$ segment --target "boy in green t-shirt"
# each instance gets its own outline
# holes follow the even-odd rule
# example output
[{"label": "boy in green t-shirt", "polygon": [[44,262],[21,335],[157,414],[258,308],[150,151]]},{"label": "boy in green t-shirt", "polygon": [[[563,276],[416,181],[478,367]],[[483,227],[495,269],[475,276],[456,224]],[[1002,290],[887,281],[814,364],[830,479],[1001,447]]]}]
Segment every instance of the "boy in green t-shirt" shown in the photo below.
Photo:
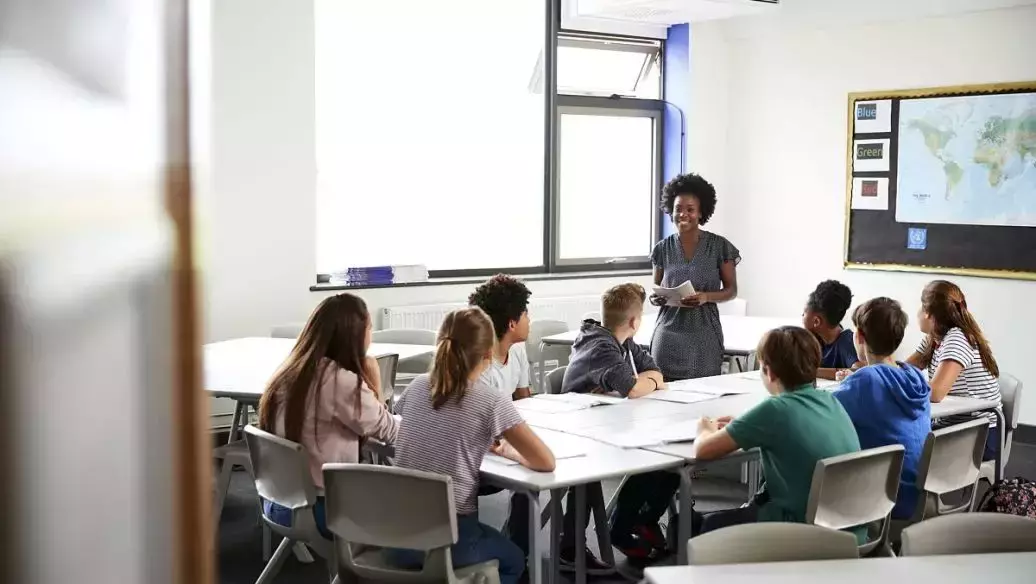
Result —
[{"label": "boy in green t-shirt", "polygon": [[804,522],[813,472],[818,460],[861,450],[857,434],[850,418],[833,394],[815,388],[815,377],[821,358],[820,346],[814,335],[799,327],[780,327],[764,336],[757,350],[763,382],[771,397],[738,418],[702,419],[696,442],[698,460],[718,459],[738,449],[760,448],[766,487],[751,504],[741,508],[709,514],[703,518],[702,533],[729,525],[759,521]]}]

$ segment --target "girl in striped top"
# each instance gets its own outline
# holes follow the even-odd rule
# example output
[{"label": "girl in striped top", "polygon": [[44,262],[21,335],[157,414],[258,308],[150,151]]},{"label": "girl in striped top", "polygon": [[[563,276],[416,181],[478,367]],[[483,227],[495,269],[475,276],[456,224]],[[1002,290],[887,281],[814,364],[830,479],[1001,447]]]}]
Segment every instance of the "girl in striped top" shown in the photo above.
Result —
[{"label": "girl in striped top", "polygon": [[[500,392],[480,378],[492,362],[496,338],[492,321],[479,307],[455,310],[447,315],[438,333],[436,352],[431,372],[417,377],[400,397],[394,409],[403,419],[396,442],[396,466],[451,476],[457,515],[457,541],[451,549],[453,565],[460,567],[497,559],[501,584],[515,584],[524,572],[525,558],[520,548],[496,530],[480,522],[478,516],[479,471],[484,455],[491,451],[536,471],[552,472],[556,464],[552,452],[526,424],[512,402],[510,392]],[[411,550],[392,550],[390,558],[401,567],[416,568],[422,564],[425,555]]]},{"label": "girl in striped top", "polygon": [[[965,297],[959,287],[948,281],[936,280],[927,285],[922,294],[922,304],[918,316],[920,329],[926,336],[908,360],[909,363],[927,371],[931,387],[931,401],[938,404],[948,395],[984,399],[1000,404],[1001,396],[998,379],[999,369],[988,343],[975,319],[968,309]],[[983,460],[993,460],[999,448],[999,436],[996,413],[984,412],[974,415],[986,417],[991,422]],[[970,420],[974,416],[965,414],[937,420],[936,426],[945,426]]]}]

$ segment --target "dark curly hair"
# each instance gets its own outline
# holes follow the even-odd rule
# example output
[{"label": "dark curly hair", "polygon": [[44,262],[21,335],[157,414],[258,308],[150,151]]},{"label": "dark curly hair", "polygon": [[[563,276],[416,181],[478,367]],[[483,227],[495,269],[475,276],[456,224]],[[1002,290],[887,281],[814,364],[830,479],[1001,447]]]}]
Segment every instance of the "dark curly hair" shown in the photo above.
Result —
[{"label": "dark curly hair", "polygon": [[843,319],[851,304],[852,296],[850,288],[844,284],[835,280],[827,280],[820,283],[809,296],[807,302],[807,310],[821,314],[832,326],[837,326]]},{"label": "dark curly hair", "polygon": [[698,200],[700,208],[699,213],[699,224],[705,225],[714,214],[717,202],[716,192],[714,186],[698,174],[688,173],[673,178],[664,186],[661,201],[661,209],[668,215],[672,215],[676,197],[683,195],[693,196]]},{"label": "dark curly hair", "polygon": [[481,308],[491,319],[498,339],[502,339],[508,330],[510,323],[521,319],[522,314],[527,311],[531,291],[520,280],[508,275],[499,274],[477,287],[468,300],[469,304]]}]

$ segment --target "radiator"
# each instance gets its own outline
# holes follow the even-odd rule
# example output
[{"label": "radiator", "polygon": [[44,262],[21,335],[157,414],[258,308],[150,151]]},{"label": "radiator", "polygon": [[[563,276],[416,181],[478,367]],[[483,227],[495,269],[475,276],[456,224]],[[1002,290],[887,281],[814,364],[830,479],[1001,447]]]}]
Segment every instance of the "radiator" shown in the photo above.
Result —
[{"label": "radiator", "polygon": [[[447,303],[428,305],[385,307],[381,309],[381,328],[386,329],[414,329],[437,330],[447,313],[458,308],[466,307],[465,303]],[[566,322],[572,328],[577,328],[583,317],[588,313],[600,311],[600,297],[596,295],[571,297],[531,299],[529,307],[530,317],[535,320],[560,320]]]},{"label": "radiator", "polygon": [[[585,315],[600,312],[600,297],[595,295],[570,297],[531,299],[529,307],[530,318],[534,320],[560,320],[566,322],[571,329],[576,329]],[[465,307],[465,303],[446,303],[442,304],[389,307],[381,308],[381,329],[412,329],[437,330],[445,316],[452,310]],[[748,307],[743,299],[736,299],[720,305],[720,314],[745,315]],[[645,305],[645,319],[653,319],[657,309],[650,305]]]}]

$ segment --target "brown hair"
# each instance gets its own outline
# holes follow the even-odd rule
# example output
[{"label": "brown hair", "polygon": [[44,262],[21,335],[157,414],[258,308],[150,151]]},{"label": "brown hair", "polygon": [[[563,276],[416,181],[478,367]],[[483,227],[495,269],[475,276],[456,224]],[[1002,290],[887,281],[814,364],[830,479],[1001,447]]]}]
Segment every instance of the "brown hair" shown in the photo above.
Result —
[{"label": "brown hair", "polygon": [[[290,354],[270,381],[260,400],[259,409],[259,427],[272,433],[280,408],[284,407],[284,437],[295,442],[299,441],[306,412],[306,404],[310,391],[316,392],[314,399],[318,401],[321,383],[330,362],[356,375],[361,386],[365,385],[377,394],[377,390],[369,385],[364,368],[366,353],[365,342],[369,316],[365,303],[359,297],[346,293],[324,299],[310,316]],[[357,413],[361,405],[361,392],[357,391]]]},{"label": "brown hair", "polygon": [[758,360],[769,368],[771,372],[781,383],[786,390],[791,391],[807,384],[814,385],[821,360],[821,347],[815,336],[801,327],[785,326],[769,331],[761,340],[757,349]]},{"label": "brown hair", "polygon": [[892,355],[902,342],[908,322],[908,317],[898,301],[885,297],[880,297],[869,300],[857,307],[852,316],[853,324],[863,337],[869,350],[875,355],[885,357]]},{"label": "brown hair", "polygon": [[641,314],[646,296],[645,290],[641,285],[634,283],[626,283],[610,287],[602,296],[602,313],[603,325],[610,330],[619,326],[626,320],[632,316]]},{"label": "brown hair", "polygon": [[[984,366],[995,377],[999,376],[999,368],[990,348],[977,322],[969,311],[964,294],[958,286],[949,281],[937,280],[928,284],[922,293],[922,310],[933,319],[935,326],[934,335],[939,338],[943,337],[953,328],[959,328],[964,334],[971,346],[978,349]],[[931,364],[936,349],[935,344],[929,342],[921,360],[922,366],[926,368]]]},{"label": "brown hair", "polygon": [[484,311],[477,307],[454,310],[446,316],[438,332],[435,356],[430,374],[431,396],[434,409],[438,409],[452,397],[458,402],[462,399],[469,384],[469,377],[485,358],[490,356],[496,341],[493,323]]}]

